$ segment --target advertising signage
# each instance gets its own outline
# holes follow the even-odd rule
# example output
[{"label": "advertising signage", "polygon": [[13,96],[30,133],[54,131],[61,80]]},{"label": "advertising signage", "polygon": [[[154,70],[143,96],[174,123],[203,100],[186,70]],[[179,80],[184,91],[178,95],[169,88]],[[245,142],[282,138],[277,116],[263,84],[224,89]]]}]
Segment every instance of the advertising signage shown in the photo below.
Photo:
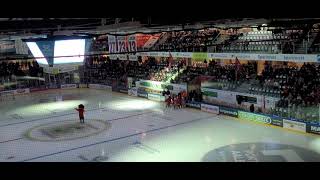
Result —
[{"label": "advertising signage", "polygon": [[233,117],[238,117],[238,110],[230,108],[220,106],[219,110],[219,114],[221,114]]},{"label": "advertising signage", "polygon": [[251,121],[265,124],[271,124],[272,122],[272,121],[271,117],[263,115],[253,113],[242,111],[238,111],[238,117],[239,119]]}]

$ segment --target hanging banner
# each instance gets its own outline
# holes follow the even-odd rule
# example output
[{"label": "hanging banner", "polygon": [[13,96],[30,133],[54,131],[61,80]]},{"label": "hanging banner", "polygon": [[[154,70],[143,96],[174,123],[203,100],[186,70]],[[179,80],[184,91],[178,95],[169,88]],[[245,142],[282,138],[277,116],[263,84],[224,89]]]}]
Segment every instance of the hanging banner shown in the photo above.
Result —
[{"label": "hanging banner", "polygon": [[[90,50],[90,49],[92,46],[92,39],[85,39],[85,54],[84,52],[85,55],[89,54]],[[103,46],[105,46],[104,44]]]},{"label": "hanging banner", "polygon": [[131,35],[127,37],[128,41],[127,45],[128,43],[128,48],[127,48],[129,52],[136,52],[137,50],[136,36],[135,35]]},{"label": "hanging banner", "polygon": [[108,41],[109,53],[117,53],[117,48],[116,37],[112,35],[108,35]]},{"label": "hanging banner", "polygon": [[126,36],[117,36],[117,51],[118,53],[127,52],[127,49]]},{"label": "hanging banner", "polygon": [[140,49],[144,47],[144,46],[152,36],[153,35],[147,34],[136,34],[136,41],[137,45],[136,43],[138,49]]},{"label": "hanging banner", "polygon": [[148,49],[153,47],[159,39],[161,35],[160,33],[158,34],[157,34],[150,36],[150,37],[147,41],[143,46],[143,48],[144,48]]},{"label": "hanging banner", "polygon": [[36,43],[41,51],[44,57],[46,57],[46,59],[49,65],[53,65],[54,63],[54,46],[55,42],[53,41],[37,41]]}]

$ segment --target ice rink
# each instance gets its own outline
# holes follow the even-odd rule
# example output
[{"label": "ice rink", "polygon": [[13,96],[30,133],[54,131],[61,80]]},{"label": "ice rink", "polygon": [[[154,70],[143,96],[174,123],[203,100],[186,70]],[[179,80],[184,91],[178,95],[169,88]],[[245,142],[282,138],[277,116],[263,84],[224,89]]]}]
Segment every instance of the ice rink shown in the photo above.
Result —
[{"label": "ice rink", "polygon": [[[27,95],[16,96],[14,100],[8,100],[0,102],[0,161],[5,162],[59,162],[63,161],[82,162],[96,161],[111,162],[120,162],[124,161],[135,162],[191,162],[214,161],[222,162],[229,161],[320,161],[320,136],[304,134],[238,120],[231,117],[206,113],[199,110],[187,108],[178,110],[166,109],[162,103],[118,93],[100,90],[88,89],[74,89],[70,90],[51,90],[31,93]],[[86,126],[78,125],[78,115],[74,108],[83,103],[86,107],[85,118]]]}]

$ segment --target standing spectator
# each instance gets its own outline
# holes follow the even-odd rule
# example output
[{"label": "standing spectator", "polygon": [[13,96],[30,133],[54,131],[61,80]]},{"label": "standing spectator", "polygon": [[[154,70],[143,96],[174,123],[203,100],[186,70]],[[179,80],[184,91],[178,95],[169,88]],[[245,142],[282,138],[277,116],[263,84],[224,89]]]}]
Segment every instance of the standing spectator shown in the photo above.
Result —
[{"label": "standing spectator", "polygon": [[254,112],[254,104],[251,104],[250,108],[250,112]]}]

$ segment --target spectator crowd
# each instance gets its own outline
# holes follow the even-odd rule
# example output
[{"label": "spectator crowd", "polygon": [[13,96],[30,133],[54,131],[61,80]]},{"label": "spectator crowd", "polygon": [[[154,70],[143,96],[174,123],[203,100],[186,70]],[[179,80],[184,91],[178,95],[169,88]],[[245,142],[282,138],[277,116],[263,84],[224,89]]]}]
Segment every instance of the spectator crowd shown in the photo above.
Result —
[{"label": "spectator crowd", "polygon": [[308,111],[308,107],[317,107],[320,101],[320,65],[312,64],[303,64],[301,68],[293,67],[285,67],[274,69],[270,66],[266,67],[262,75],[262,81],[267,80],[270,87],[270,85],[277,89],[280,89],[280,100],[277,104],[278,109],[277,107],[276,111],[280,111],[284,109],[288,115],[290,112],[292,116],[303,118],[317,118],[317,114],[311,110],[312,111]]},{"label": "spectator crowd", "polygon": [[207,50],[206,45],[210,44],[215,38],[219,33],[219,31],[215,29],[206,29],[202,30],[183,31],[175,32],[170,32],[166,33],[167,38],[165,42],[158,46],[159,50],[168,49],[173,49],[177,51],[181,51],[190,52],[195,51],[199,52],[203,52]]},{"label": "spectator crowd", "polygon": [[3,84],[4,82],[8,82],[12,81],[13,76],[24,76],[39,77],[43,77],[43,70],[35,60],[33,61],[4,61],[0,62],[0,83]]}]

